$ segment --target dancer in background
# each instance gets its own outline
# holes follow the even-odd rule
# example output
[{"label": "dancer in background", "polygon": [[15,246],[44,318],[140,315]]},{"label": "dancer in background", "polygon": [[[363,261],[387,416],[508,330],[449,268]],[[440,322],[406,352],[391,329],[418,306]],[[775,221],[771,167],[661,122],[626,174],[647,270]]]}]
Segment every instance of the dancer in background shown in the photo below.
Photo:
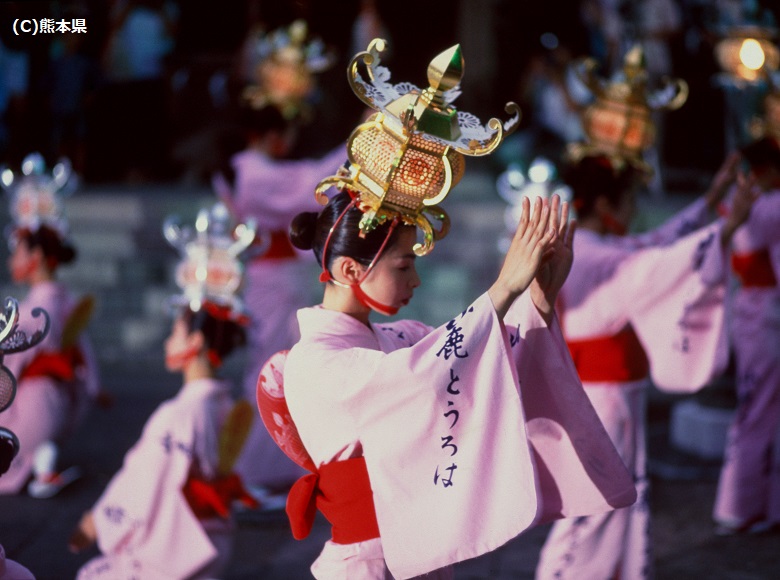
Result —
[{"label": "dancer in background", "polygon": [[[233,472],[233,463],[241,449],[253,417],[252,409],[245,402],[234,404],[229,383],[218,378],[217,371],[223,360],[245,342],[245,316],[240,301],[232,294],[240,283],[241,269],[235,257],[251,243],[255,232],[243,224],[230,229],[224,207],[218,206],[210,213],[204,209],[198,217],[196,234],[168,222],[165,235],[185,254],[175,276],[183,292],[174,302],[176,310],[170,335],[164,345],[167,370],[182,373],[184,383],[177,396],[161,405],[148,420],[139,441],[127,453],[121,470],[115,475],[92,509],[83,516],[70,540],[71,551],[78,552],[97,542],[102,554],[86,563],[80,570],[77,578],[221,578],[232,553],[234,524],[230,514],[232,501],[240,500],[253,507],[256,503],[245,493],[239,477]],[[198,274],[205,268],[205,279]]]},{"label": "dancer in background", "polygon": [[[576,209],[579,229],[574,245],[576,260],[558,298],[561,327],[585,391],[634,479],[639,500],[632,506],[599,515],[561,520],[554,524],[542,549],[536,572],[537,579],[624,578],[638,579],[652,577],[652,557],[650,541],[650,509],[647,499],[645,401],[650,378],[660,389],[690,393],[704,386],[725,367],[727,359],[724,323],[725,272],[724,257],[734,231],[748,216],[752,199],[749,182],[741,182],[737,202],[728,216],[712,224],[719,203],[737,176],[738,157],[728,158],[706,195],[653,231],[637,236],[626,235],[634,213],[636,192],[646,183],[651,171],[641,155],[653,141],[639,136],[653,134],[643,70],[631,68],[619,84],[608,85],[585,114],[583,121],[589,141],[572,145],[570,162],[564,173]],[[613,122],[626,124],[632,119],[643,119],[629,132],[618,133],[606,131],[595,120],[606,120],[608,114],[614,115]],[[611,108],[623,97],[625,108]],[[665,94],[675,99],[673,89]]]},{"label": "dancer in background", "polygon": [[[518,121],[517,113],[510,121],[482,126],[472,114],[456,113],[451,103],[464,66],[458,44],[436,57],[429,66],[429,102],[417,101],[420,92],[406,83],[388,84],[389,70],[379,65],[383,42],[376,40],[349,66],[356,95],[379,111],[355,129],[349,140],[350,168],[320,183],[318,195],[334,185],[345,190],[333,196],[322,211],[298,214],[290,230],[297,247],[314,250],[325,286],[322,304],[298,312],[302,338],[290,351],[273,356],[262,372],[256,397],[265,423],[282,449],[312,472],[293,486],[286,505],[296,539],[308,535],[317,508],[333,523],[333,536],[311,568],[315,578],[325,578],[452,577],[452,564],[495,549],[536,523],[559,517],[603,512],[635,501],[634,486],[582,390],[559,331],[553,303],[570,267],[573,230],[557,197],[549,204],[537,203],[531,212],[528,202],[500,274],[489,290],[447,323],[435,329],[413,320],[371,323],[371,311],[390,316],[409,303],[420,281],[415,269],[416,257],[427,254],[448,231],[449,219],[439,203],[464,174],[464,156],[489,154]],[[370,83],[356,69],[361,59],[370,69]],[[417,244],[415,224],[423,231],[423,241]]]},{"label": "dancer in background", "polygon": [[[291,219],[303,208],[317,208],[312,192],[322,177],[334,173],[345,160],[343,144],[320,159],[288,159],[300,123],[315,112],[311,99],[316,87],[315,73],[330,65],[332,58],[318,41],[308,38],[305,21],[296,21],[287,29],[280,29],[260,38],[258,45],[257,84],[246,88],[244,111],[248,146],[231,158],[232,186],[224,176],[217,176],[215,187],[223,201],[240,220],[253,219],[270,243],[268,250],[248,262],[244,298],[252,318],[249,329],[248,360],[244,376],[244,390],[247,400],[254,402],[257,379],[262,365],[275,352],[292,347],[299,337],[295,312],[311,301],[311,265],[292,246],[287,233]],[[248,486],[268,508],[283,505],[284,495],[279,495],[274,505],[274,492],[284,492],[304,472],[281,453],[268,435],[258,418],[237,467]]]},{"label": "dancer in background", "polygon": [[780,274],[780,144],[776,136],[767,135],[744,147],[741,152],[761,194],[756,201],[748,221],[736,233],[733,240],[732,267],[738,282],[732,301],[730,327],[731,341],[736,367],[737,411],[729,432],[713,515],[717,525],[716,533],[726,535],[749,531],[763,531],[780,526],[780,461],[775,444],[780,416],[780,293],[777,285]]},{"label": "dancer in background", "polygon": [[76,466],[61,471],[58,462],[59,449],[79,424],[100,390],[96,358],[87,337],[82,333],[91,315],[93,297],[87,296],[79,302],[57,278],[58,267],[75,260],[76,252],[68,238],[61,197],[76,183],[67,161],[57,164],[50,175],[45,173],[45,162],[39,154],[31,154],[22,163],[22,175],[16,176],[9,170],[3,172],[3,186],[11,198],[11,212],[14,222],[9,234],[10,252],[9,267],[14,283],[29,287],[29,292],[20,305],[23,319],[29,319],[33,308],[40,307],[47,311],[51,319],[51,331],[43,342],[23,353],[9,355],[4,362],[19,381],[17,401],[4,417],[6,423],[19,437],[22,449],[0,482],[0,493],[19,493],[33,475],[28,491],[33,497],[51,497],[81,474]]}]

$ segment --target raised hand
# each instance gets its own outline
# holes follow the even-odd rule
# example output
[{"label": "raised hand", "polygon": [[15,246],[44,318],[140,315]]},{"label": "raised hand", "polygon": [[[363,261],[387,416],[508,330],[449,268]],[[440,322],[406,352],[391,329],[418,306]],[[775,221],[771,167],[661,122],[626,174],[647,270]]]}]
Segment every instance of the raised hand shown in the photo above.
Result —
[{"label": "raised hand", "polygon": [[97,534],[93,518],[91,512],[86,512],[81,519],[69,538],[68,543],[69,550],[73,553],[78,553],[91,547],[96,542]]},{"label": "raised hand", "polygon": [[729,154],[726,158],[714,177],[707,192],[704,196],[708,207],[712,211],[717,210],[719,204],[723,199],[731,186],[737,178],[739,173],[739,165],[742,159],[741,155],[737,150]]},{"label": "raised hand", "polygon": [[514,300],[527,289],[536,275],[543,259],[552,248],[552,245],[558,236],[557,221],[550,223],[551,211],[550,203],[537,197],[532,210],[529,201],[526,197],[522,202],[522,211],[520,220],[498,277],[488,293],[499,316],[503,318]]},{"label": "raised hand", "polygon": [[573,240],[576,227],[576,222],[568,220],[569,206],[567,202],[561,204],[559,196],[553,195],[551,203],[550,227],[556,230],[557,234],[544,255],[541,264],[531,285],[531,295],[535,305],[544,316],[552,315],[556,298],[570,271],[573,260]]},{"label": "raised hand", "polygon": [[761,195],[761,191],[756,183],[756,179],[753,175],[747,176],[740,173],[737,177],[736,181],[737,183],[728,214],[725,220],[724,226],[721,232],[721,243],[723,247],[728,246],[735,231],[741,225],[748,219],[754,201]]}]

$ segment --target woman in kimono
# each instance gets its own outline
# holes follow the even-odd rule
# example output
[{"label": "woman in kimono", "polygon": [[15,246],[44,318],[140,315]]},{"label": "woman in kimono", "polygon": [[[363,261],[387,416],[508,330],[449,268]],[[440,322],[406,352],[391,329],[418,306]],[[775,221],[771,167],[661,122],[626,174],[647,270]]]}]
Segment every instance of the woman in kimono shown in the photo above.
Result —
[{"label": "woman in kimono", "polygon": [[780,145],[775,137],[765,137],[745,147],[741,152],[762,194],[755,202],[749,220],[735,233],[732,245],[732,269],[737,279],[736,290],[731,301],[730,335],[736,368],[737,411],[727,437],[727,445],[714,510],[718,534],[732,534],[751,530],[758,531],[780,525],[780,462],[775,444],[780,415],[780,292],[777,285],[780,272]]},{"label": "woman in kimono", "polygon": [[[255,51],[262,55],[257,71],[257,83],[246,88],[242,120],[247,134],[246,147],[231,157],[229,170],[215,178],[215,187],[221,199],[239,220],[253,219],[265,236],[266,247],[248,262],[244,295],[252,319],[248,332],[248,356],[244,376],[244,389],[247,400],[254,402],[256,382],[261,367],[270,356],[281,349],[289,349],[299,338],[295,313],[310,302],[312,286],[310,281],[311,263],[291,245],[287,232],[291,219],[304,208],[317,208],[312,192],[322,176],[333,173],[345,160],[343,143],[320,158],[293,159],[290,155],[300,129],[301,120],[312,113],[312,106],[307,101],[316,87],[314,74],[330,62],[330,57],[322,51],[321,45],[306,38],[306,24],[297,20],[288,29],[279,29],[261,38]],[[262,498],[269,492],[285,491],[303,472],[282,454],[257,419],[237,468],[248,486]]]},{"label": "woman in kimono", "polygon": [[[58,450],[82,420],[99,391],[97,362],[90,343],[82,332],[90,317],[91,297],[77,301],[66,285],[57,280],[58,268],[75,260],[76,252],[66,235],[68,229],[56,200],[63,183],[55,178],[50,179],[43,173],[43,159],[36,155],[26,157],[23,168],[27,173],[7,186],[12,199],[11,212],[15,222],[9,237],[10,253],[8,265],[13,283],[29,287],[29,292],[19,305],[21,320],[33,320],[32,309],[40,307],[48,313],[51,323],[50,331],[42,342],[21,353],[8,355],[3,362],[18,380],[18,389],[15,404],[2,416],[6,426],[18,435],[21,450],[0,482],[0,494],[19,493],[33,476],[27,491],[34,497],[51,497],[80,475],[80,470],[74,466],[58,471]],[[70,174],[64,165],[58,165],[54,175]]]},{"label": "woman in kimono", "polygon": [[736,228],[749,214],[751,198],[748,186],[742,187],[738,202],[727,217],[707,226],[734,176],[738,158],[733,156],[726,161],[708,194],[653,231],[640,235],[625,235],[634,211],[636,191],[646,178],[645,170],[631,162],[593,153],[569,165],[565,178],[571,188],[580,228],[574,244],[575,261],[570,274],[558,297],[561,327],[586,392],[635,481],[639,500],[634,505],[600,515],[556,521],[541,551],[536,578],[643,578],[652,576],[645,440],[645,398],[651,375],[655,384],[666,391],[691,392],[703,386],[725,366],[726,354],[722,338],[724,279],[723,254]]},{"label": "woman in kimono", "polygon": [[[362,214],[347,192],[336,195],[322,212],[299,214],[290,230],[296,247],[311,248],[324,266],[322,279],[328,280],[321,305],[298,312],[302,338],[287,355],[282,382],[291,420],[315,472],[296,483],[287,502],[295,537],[305,536],[315,504],[333,524],[333,536],[311,569],[316,578],[358,577],[363,578],[411,577],[430,572],[429,577],[451,578],[452,564],[496,548],[535,523],[573,513],[597,512],[634,502],[633,488],[578,384],[557,327],[553,302],[570,266],[573,227],[566,224],[567,207],[559,219],[559,202],[528,204],[497,280],[481,298],[437,330],[412,320],[376,324],[369,321],[369,312],[395,313],[408,303],[420,281],[415,269],[415,228],[385,224],[363,237],[358,234]],[[323,499],[312,499],[307,486],[312,486]]]},{"label": "woman in kimono", "polygon": [[[236,405],[231,395],[231,384],[217,377],[217,372],[224,358],[245,342],[245,317],[238,302],[232,299],[230,286],[234,281],[224,274],[237,271],[230,262],[219,264],[209,253],[217,246],[211,236],[200,236],[191,242],[194,246],[179,267],[177,279],[185,293],[175,302],[177,309],[171,332],[164,345],[166,369],[183,374],[183,386],[175,397],[160,405],[145,424],[140,440],[126,453],[122,466],[90,511],[84,514],[70,538],[69,548],[77,553],[96,543],[103,554],[90,560],[79,570],[78,579],[161,578],[216,578],[225,572],[232,550],[234,524],[230,512],[232,502],[238,499],[253,507],[232,467],[252,419],[252,409],[247,405]],[[206,283],[194,272],[201,264],[196,256],[208,255]],[[221,275],[222,289],[210,284]]]},{"label": "woman in kimono", "polygon": [[[332,536],[311,568],[316,578],[452,577],[452,564],[496,549],[531,526],[555,518],[601,512],[631,504],[637,498],[630,477],[583,392],[560,333],[553,305],[571,264],[574,227],[567,221],[568,207],[557,198],[531,207],[526,200],[520,222],[497,280],[483,295],[438,329],[413,320],[373,323],[370,312],[393,315],[410,302],[420,281],[415,269],[416,257],[426,255],[449,230],[449,217],[438,204],[463,175],[463,155],[488,155],[519,120],[517,106],[510,102],[505,109],[516,114],[503,124],[496,118],[483,127],[473,115],[456,112],[451,104],[464,66],[459,44],[434,57],[428,68],[430,102],[418,98],[419,90],[408,83],[388,84],[389,70],[378,65],[385,41],[376,38],[348,67],[355,94],[378,111],[353,131],[348,141],[349,167],[321,181],[314,193],[326,208],[297,215],[289,231],[296,248],[313,250],[325,284],[322,304],[298,311],[301,339],[288,353],[277,353],[266,364],[258,380],[257,400],[264,423],[279,446],[310,473],[294,483],[286,502],[294,537],[307,537],[318,508],[332,524]],[[332,185],[342,190],[328,201],[324,194]],[[370,70],[366,81],[357,66],[361,60]],[[424,233],[419,244],[412,225]]]}]

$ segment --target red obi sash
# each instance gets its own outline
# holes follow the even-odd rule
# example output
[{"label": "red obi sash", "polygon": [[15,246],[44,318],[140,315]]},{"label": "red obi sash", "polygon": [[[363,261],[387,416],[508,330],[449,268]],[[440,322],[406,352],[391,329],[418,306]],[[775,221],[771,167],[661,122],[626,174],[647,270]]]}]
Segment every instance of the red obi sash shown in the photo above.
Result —
[{"label": "red obi sash", "polygon": [[364,457],[358,457],[323,465],[317,469],[302,442],[288,410],[283,389],[283,371],[288,351],[282,351],[275,354],[265,363],[258,378],[257,391],[257,402],[261,417],[270,435],[285,454],[297,464],[312,472],[300,478],[292,487],[288,496],[286,508],[293,535],[297,540],[308,537],[318,508],[332,525],[332,538],[335,543],[346,544],[369,540],[380,537],[369,479]]},{"label": "red obi sash", "polygon": [[778,284],[772,265],[770,255],[768,249],[763,249],[755,252],[736,254],[735,252],[731,257],[731,265],[733,270],[739,278],[743,287],[747,288],[758,287],[776,287]]},{"label": "red obi sash", "polygon": [[630,326],[626,326],[623,330],[612,336],[576,341],[566,341],[581,380],[589,382],[626,382],[640,380],[648,376],[649,370],[649,363],[645,352],[634,331]]},{"label": "red obi sash", "polygon": [[38,377],[49,377],[60,382],[72,382],[75,378],[75,369],[85,364],[84,358],[80,349],[76,347],[71,347],[61,351],[51,352],[39,352],[26,367],[20,373],[19,379]]},{"label": "red obi sash", "polygon": [[333,541],[338,544],[348,544],[372,539],[380,537],[371,488],[364,457],[357,457],[342,461],[335,462],[321,466],[317,473],[308,474],[302,477],[293,485],[288,496],[286,509],[291,526],[293,535],[296,539],[302,539],[308,536],[313,526],[316,509],[319,509],[331,524]]},{"label": "red obi sash", "polygon": [[297,255],[286,231],[280,230],[271,231],[271,241],[269,247],[266,252],[256,258],[257,261],[285,259],[295,258]]},{"label": "red obi sash", "polygon": [[219,477],[211,481],[192,476],[188,479],[182,490],[183,494],[194,514],[200,520],[218,517],[225,519],[229,516],[231,503],[236,500],[241,502],[249,508],[257,508],[259,504],[253,497],[248,494],[242,484],[240,478],[233,473],[226,476]]}]

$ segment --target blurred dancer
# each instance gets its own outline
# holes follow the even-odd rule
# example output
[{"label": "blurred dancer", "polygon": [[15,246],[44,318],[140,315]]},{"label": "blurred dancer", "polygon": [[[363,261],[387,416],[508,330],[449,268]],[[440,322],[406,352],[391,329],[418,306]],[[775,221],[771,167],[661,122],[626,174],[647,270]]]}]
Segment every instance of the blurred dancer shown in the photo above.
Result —
[{"label": "blurred dancer", "polygon": [[[245,314],[233,293],[241,273],[235,257],[250,243],[255,233],[242,225],[233,230],[223,229],[227,215],[223,207],[210,213],[204,210],[198,217],[196,236],[191,230],[179,230],[173,223],[166,224],[166,236],[186,254],[176,273],[183,294],[175,300],[176,312],[170,335],[164,345],[167,370],[182,373],[184,383],[177,396],[159,406],[146,423],[140,440],[129,450],[120,469],[91,510],[82,517],[70,540],[71,551],[78,552],[97,542],[102,554],[86,563],[78,572],[78,579],[107,578],[215,578],[223,575],[232,551],[234,525],[230,513],[232,501],[241,500],[253,507],[232,467],[252,420],[252,410],[247,404],[234,404],[229,383],[217,378],[217,370],[226,357],[245,342]],[[206,268],[205,279],[195,273]]]},{"label": "blurred dancer", "polygon": [[[256,66],[257,83],[246,88],[245,122],[248,136],[246,148],[232,157],[230,171],[234,176],[232,185],[220,175],[214,184],[221,198],[240,220],[253,219],[264,234],[270,238],[270,246],[265,253],[248,262],[244,295],[252,320],[249,329],[248,363],[245,371],[244,390],[246,398],[254,404],[257,379],[262,365],[276,351],[292,348],[299,335],[294,313],[309,302],[311,291],[310,266],[292,246],[287,233],[291,219],[303,208],[317,208],[312,192],[322,177],[333,173],[345,160],[343,144],[321,159],[288,159],[300,123],[314,112],[310,97],[316,88],[315,73],[330,64],[330,57],[318,41],[307,38],[307,27],[303,21],[296,21],[287,29],[281,29],[261,38],[257,47],[259,62]],[[236,468],[247,483],[270,508],[269,492],[284,491],[302,474],[302,470],[280,452],[258,420]]]},{"label": "blurred dancer", "polygon": [[91,295],[77,301],[65,285],[55,279],[59,266],[72,262],[77,254],[67,237],[67,224],[64,218],[61,197],[74,183],[68,161],[54,166],[51,176],[45,173],[44,160],[39,154],[26,156],[22,166],[22,175],[17,177],[9,170],[5,171],[3,185],[11,197],[11,211],[14,221],[9,237],[11,251],[9,266],[13,282],[29,287],[29,293],[19,305],[24,319],[28,318],[35,307],[45,308],[51,319],[51,331],[42,343],[22,353],[7,356],[6,364],[19,381],[17,401],[4,417],[5,423],[19,436],[21,451],[0,483],[0,493],[16,493],[23,489],[32,474],[34,478],[27,491],[35,497],[50,497],[79,476],[79,468],[73,467],[58,472],[58,448],[76,428],[99,392],[98,369],[92,346],[82,332],[89,320],[92,308]]},{"label": "blurred dancer", "polygon": [[731,342],[736,364],[737,411],[728,434],[726,450],[714,510],[717,533],[725,535],[747,531],[759,531],[780,525],[780,462],[775,444],[780,415],[780,293],[778,286],[780,271],[780,144],[776,137],[766,136],[741,149],[761,194],[755,203],[748,222],[735,233],[733,242],[732,267],[738,281],[737,289],[732,301]]},{"label": "blurred dancer", "polygon": [[563,333],[587,394],[635,481],[638,499],[635,505],[601,515],[562,520],[554,524],[542,549],[536,575],[538,579],[625,578],[635,579],[652,577],[649,507],[647,500],[645,399],[650,377],[660,389],[685,392],[697,391],[726,366],[727,352],[724,337],[725,251],[736,228],[747,218],[752,200],[748,184],[743,182],[738,199],[728,217],[707,225],[736,175],[737,157],[728,158],[706,195],[650,233],[636,236],[626,235],[634,213],[636,192],[647,180],[650,169],[640,155],[651,142],[635,135],[652,127],[633,126],[633,132],[611,133],[593,121],[614,112],[614,123],[628,122],[610,106],[621,97],[626,99],[625,115],[644,115],[647,124],[650,120],[643,77],[636,69],[618,86],[608,86],[586,113],[584,120],[589,142],[571,147],[572,159],[564,178],[571,189],[579,227],[574,246],[576,260],[559,296],[558,305]]}]

